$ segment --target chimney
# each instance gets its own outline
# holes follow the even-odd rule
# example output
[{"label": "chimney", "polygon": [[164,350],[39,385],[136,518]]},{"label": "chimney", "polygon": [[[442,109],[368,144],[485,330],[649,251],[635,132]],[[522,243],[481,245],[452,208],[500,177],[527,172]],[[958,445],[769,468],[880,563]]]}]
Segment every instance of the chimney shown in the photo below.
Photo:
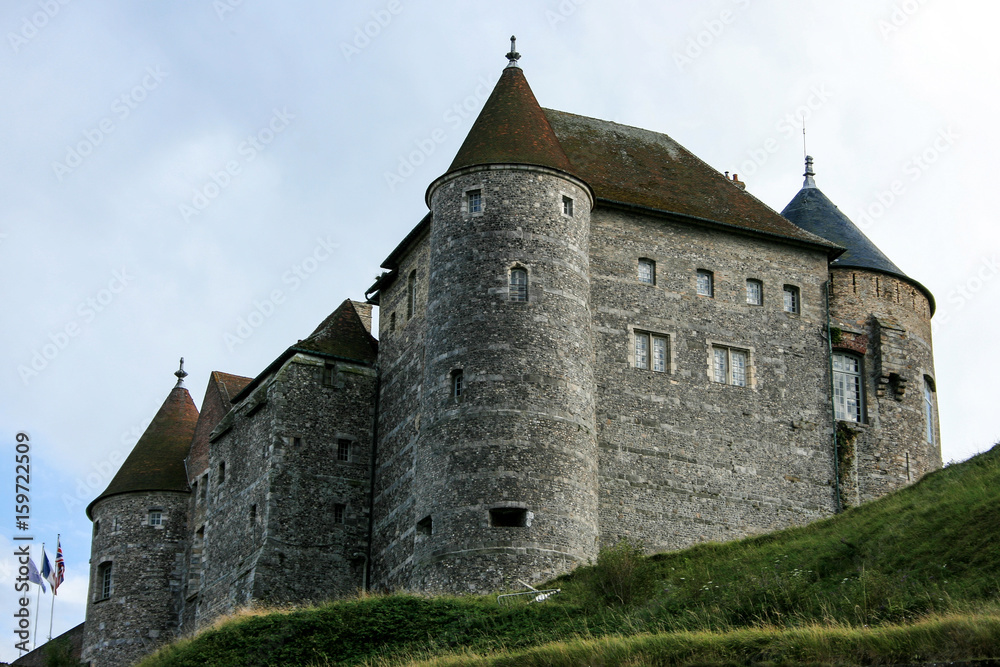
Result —
[{"label": "chimney", "polygon": [[372,305],[362,302],[352,300],[351,302],[356,311],[369,334],[371,334],[372,320]]},{"label": "chimney", "polygon": [[746,190],[746,186],[745,182],[739,180],[738,175],[734,173],[732,177],[732,183],[742,190]]}]

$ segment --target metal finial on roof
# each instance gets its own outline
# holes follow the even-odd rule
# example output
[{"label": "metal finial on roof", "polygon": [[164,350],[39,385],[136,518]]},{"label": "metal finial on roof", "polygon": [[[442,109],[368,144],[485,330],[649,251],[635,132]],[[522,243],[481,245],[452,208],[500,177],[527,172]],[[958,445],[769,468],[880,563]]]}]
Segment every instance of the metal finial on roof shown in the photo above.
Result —
[{"label": "metal finial on roof", "polygon": [[803,184],[803,188],[816,188],[816,184],[814,180],[815,173],[813,169],[813,157],[808,155],[805,158],[806,169],[804,175],[805,179]]},{"label": "metal finial on roof", "polygon": [[174,374],[178,379],[177,383],[174,387],[184,387],[183,382],[188,373],[184,371],[183,366],[184,361],[183,356],[180,360],[180,365],[179,370],[174,373]]},{"label": "metal finial on roof", "polygon": [[511,36],[510,40],[511,42],[511,50],[506,56],[509,62],[507,66],[508,68],[513,67],[519,67],[517,63],[521,56],[516,50],[516,45],[515,47],[516,40],[516,36]]}]

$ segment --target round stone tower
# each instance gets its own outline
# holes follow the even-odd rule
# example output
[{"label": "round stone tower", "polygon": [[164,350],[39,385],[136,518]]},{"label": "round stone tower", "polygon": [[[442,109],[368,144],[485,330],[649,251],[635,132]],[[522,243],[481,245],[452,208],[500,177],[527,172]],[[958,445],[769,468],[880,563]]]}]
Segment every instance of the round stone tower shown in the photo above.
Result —
[{"label": "round stone tower", "polygon": [[930,321],[936,306],[932,294],[922,285],[902,272],[871,240],[816,187],[812,157],[806,157],[805,184],[781,214],[800,227],[844,247],[846,251],[830,263],[829,302],[832,360],[834,417],[837,425],[837,451],[842,505],[846,507],[870,500],[918,480],[922,475],[941,466],[940,441]]},{"label": "round stone tower", "polygon": [[577,177],[518,65],[512,42],[509,63],[447,173],[431,184],[426,195],[432,213],[425,364],[415,476],[417,531],[413,585],[422,590],[489,591],[557,575],[597,555],[597,452],[594,409],[593,345],[590,314],[589,233],[593,197],[590,188]]},{"label": "round stone tower", "polygon": [[181,588],[186,520],[189,492],[184,463],[199,414],[182,380],[186,373],[180,368],[177,383],[105,491],[88,506],[87,513],[93,522],[90,582],[84,636],[82,660],[95,667],[132,665],[163,642],[172,638],[177,625]]}]

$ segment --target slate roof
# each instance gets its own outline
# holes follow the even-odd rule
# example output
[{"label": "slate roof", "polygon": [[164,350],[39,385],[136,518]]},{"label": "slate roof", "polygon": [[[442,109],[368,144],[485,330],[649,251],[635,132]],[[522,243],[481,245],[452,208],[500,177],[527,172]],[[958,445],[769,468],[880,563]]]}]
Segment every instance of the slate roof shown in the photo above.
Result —
[{"label": "slate roof", "polygon": [[858,268],[877,271],[902,279],[914,285],[928,297],[932,314],[935,309],[935,301],[928,289],[905,274],[824,194],[816,187],[812,179],[808,178],[806,183],[783,210],[781,215],[805,230],[846,248],[845,252],[830,262],[831,268]]},{"label": "slate roof", "polygon": [[91,510],[102,499],[123,493],[153,491],[178,491],[185,492],[189,490],[184,461],[193,437],[199,413],[187,389],[182,386],[175,386],[170,393],[104,492],[87,506],[87,516],[92,519]]},{"label": "slate roof", "polygon": [[247,397],[265,379],[278,369],[290,358],[298,352],[359,363],[365,365],[374,366],[377,358],[378,341],[370,334],[350,299],[347,299],[316,328],[310,336],[289,347],[262,372],[245,386],[231,401],[235,403]]},{"label": "slate roof", "polygon": [[555,135],[547,117],[539,105],[520,67],[506,67],[449,168],[448,173],[470,166],[514,163],[544,166],[572,173],[571,164]]}]

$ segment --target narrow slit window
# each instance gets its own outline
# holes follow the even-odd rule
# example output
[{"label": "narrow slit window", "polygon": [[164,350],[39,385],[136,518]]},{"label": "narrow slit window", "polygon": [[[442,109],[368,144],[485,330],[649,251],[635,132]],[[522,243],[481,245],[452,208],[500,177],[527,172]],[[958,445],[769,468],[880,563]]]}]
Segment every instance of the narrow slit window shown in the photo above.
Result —
[{"label": "narrow slit window", "polygon": [[924,384],[924,401],[925,423],[925,434],[927,443],[931,444],[935,444],[935,430],[934,407],[934,391],[930,382],[925,377]]},{"label": "narrow slit window", "polygon": [[527,271],[522,268],[512,268],[510,271],[509,284],[509,300],[516,302],[526,302],[528,299]]},{"label": "narrow slit window", "polygon": [[226,466],[224,461],[219,463],[218,469],[217,480],[218,485],[222,485],[224,483],[226,474]]},{"label": "narrow slit window", "polygon": [[464,383],[464,374],[462,369],[457,369],[452,371],[451,376],[451,397],[456,403],[461,401],[465,390]]},{"label": "narrow slit window", "polygon": [[416,270],[410,272],[407,283],[407,318],[408,320],[412,318],[415,311],[416,289]]}]

